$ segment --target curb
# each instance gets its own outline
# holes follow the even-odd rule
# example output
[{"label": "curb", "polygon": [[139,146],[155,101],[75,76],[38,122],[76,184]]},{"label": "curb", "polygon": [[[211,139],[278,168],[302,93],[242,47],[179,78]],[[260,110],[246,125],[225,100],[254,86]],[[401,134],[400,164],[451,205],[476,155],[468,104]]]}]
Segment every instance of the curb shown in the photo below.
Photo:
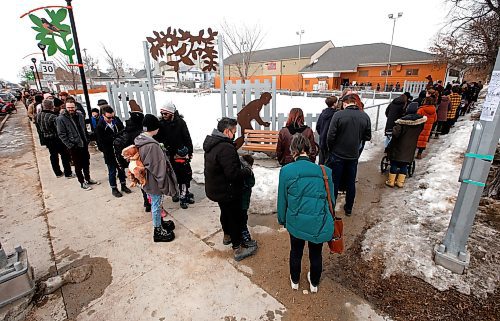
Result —
[{"label": "curb", "polygon": [[0,124],[0,132],[1,132],[6,122],[10,116],[12,114],[7,114],[3,120]]}]

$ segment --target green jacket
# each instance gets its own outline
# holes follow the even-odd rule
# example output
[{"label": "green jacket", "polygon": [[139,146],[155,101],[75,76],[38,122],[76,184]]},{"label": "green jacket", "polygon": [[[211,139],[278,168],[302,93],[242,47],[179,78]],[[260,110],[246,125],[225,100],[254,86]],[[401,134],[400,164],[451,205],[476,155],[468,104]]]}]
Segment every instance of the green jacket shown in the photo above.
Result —
[{"label": "green jacket", "polygon": [[[320,243],[330,241],[333,235],[333,219],[329,209],[322,171],[319,165],[313,163],[306,157],[299,157],[296,161],[285,166],[280,170],[278,193],[278,223],[286,227],[290,234],[297,238],[315,243]],[[330,191],[333,193],[333,185],[331,169],[325,167],[328,178]]]}]

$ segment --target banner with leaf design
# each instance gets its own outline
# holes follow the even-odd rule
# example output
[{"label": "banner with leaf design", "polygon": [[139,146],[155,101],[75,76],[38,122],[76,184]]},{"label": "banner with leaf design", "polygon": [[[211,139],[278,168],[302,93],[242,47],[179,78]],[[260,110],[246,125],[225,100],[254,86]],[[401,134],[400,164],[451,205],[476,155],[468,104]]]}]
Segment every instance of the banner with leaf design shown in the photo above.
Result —
[{"label": "banner with leaf design", "polygon": [[36,39],[42,44],[46,45],[46,51],[48,56],[52,56],[59,52],[68,57],[70,63],[74,63],[73,58],[75,54],[74,43],[71,33],[71,26],[63,22],[67,16],[67,9],[63,8],[56,10],[45,9],[48,18],[40,17],[30,13],[29,17],[35,26],[31,28],[37,32]]}]

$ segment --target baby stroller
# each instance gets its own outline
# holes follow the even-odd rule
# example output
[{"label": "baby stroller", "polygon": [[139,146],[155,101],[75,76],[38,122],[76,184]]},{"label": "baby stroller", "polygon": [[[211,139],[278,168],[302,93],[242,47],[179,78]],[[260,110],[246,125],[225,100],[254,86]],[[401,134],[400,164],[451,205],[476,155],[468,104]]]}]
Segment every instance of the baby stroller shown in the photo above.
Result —
[{"label": "baby stroller", "polygon": [[[381,161],[380,165],[380,169],[382,174],[385,174],[390,166],[390,160],[387,155],[384,155],[384,156]],[[415,169],[416,163],[414,159],[413,162],[409,164],[408,169],[408,177],[412,177],[415,171]]]}]

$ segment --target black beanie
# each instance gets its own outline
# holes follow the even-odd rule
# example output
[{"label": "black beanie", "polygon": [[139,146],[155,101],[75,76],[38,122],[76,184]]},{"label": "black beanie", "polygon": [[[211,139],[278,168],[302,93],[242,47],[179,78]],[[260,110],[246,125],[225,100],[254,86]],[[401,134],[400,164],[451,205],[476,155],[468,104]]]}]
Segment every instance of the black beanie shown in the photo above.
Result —
[{"label": "black beanie", "polygon": [[142,124],[143,124],[143,130],[148,132],[153,131],[157,129],[159,129],[160,125],[158,118],[153,115],[149,114],[146,114],[144,117]]}]

